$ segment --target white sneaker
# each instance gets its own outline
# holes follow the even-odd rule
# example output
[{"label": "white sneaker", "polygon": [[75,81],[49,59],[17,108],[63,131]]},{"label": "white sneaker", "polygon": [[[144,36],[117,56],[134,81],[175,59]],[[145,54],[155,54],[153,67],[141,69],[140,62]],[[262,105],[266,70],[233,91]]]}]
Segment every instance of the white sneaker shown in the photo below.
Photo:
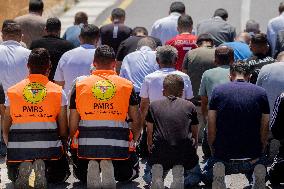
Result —
[{"label": "white sneaker", "polygon": [[102,174],[102,188],[105,189],[115,189],[116,187],[116,182],[114,176],[114,168],[111,160],[101,160],[100,165],[101,170]]},{"label": "white sneaker", "polygon": [[15,189],[29,189],[29,177],[32,171],[32,163],[30,162],[22,162],[19,167],[19,172],[18,177],[15,182],[15,186],[14,184]]},{"label": "white sneaker", "polygon": [[266,178],[266,169],[264,165],[259,164],[255,166],[253,174],[253,182],[252,189],[265,189],[266,187],[265,176]]},{"label": "white sneaker", "polygon": [[151,189],[164,189],[163,174],[163,168],[161,164],[155,164],[152,166],[151,173],[152,171],[152,176]]},{"label": "white sneaker", "polygon": [[34,161],[33,165],[33,169],[35,174],[35,179],[34,188],[37,189],[47,189],[47,182],[45,174],[45,164],[43,160],[39,159],[39,160]]},{"label": "white sneaker", "polygon": [[173,182],[171,184],[170,189],[184,189],[184,167],[181,165],[177,165],[172,168]]},{"label": "white sneaker", "polygon": [[98,162],[94,160],[90,160],[88,164],[87,177],[87,188],[90,189],[101,189],[101,184],[100,169],[99,164]]},{"label": "white sneaker", "polygon": [[226,189],[225,178],[225,167],[223,163],[219,162],[215,163],[215,164],[213,168],[213,178],[212,189]]}]

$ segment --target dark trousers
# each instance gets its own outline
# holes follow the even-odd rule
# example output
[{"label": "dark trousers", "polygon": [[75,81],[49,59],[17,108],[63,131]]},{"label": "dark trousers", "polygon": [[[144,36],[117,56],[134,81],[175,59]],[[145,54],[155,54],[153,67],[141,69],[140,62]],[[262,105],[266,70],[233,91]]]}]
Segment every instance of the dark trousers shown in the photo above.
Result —
[{"label": "dark trousers", "polygon": [[276,156],[269,172],[269,177],[270,181],[273,185],[277,185],[281,183],[284,183],[284,158],[283,158],[279,156],[277,156],[277,158]]},{"label": "dark trousers", "polygon": [[[44,160],[46,169],[46,176],[47,182],[52,183],[61,183],[68,179],[68,178],[70,175],[69,164],[67,159],[66,156],[62,156],[62,158],[58,160]],[[15,182],[18,176],[18,170],[20,163],[8,163],[7,161],[8,177],[12,182]]]},{"label": "dark trousers", "polygon": [[[125,160],[113,160],[114,172],[115,180],[121,182],[129,181],[133,180],[138,177],[139,177],[139,160],[135,152],[132,152],[129,159]],[[85,183],[87,180],[87,172],[89,160],[83,159],[79,159],[75,150],[71,150],[72,158],[75,165],[76,166],[73,165],[74,176],[80,181]]]}]

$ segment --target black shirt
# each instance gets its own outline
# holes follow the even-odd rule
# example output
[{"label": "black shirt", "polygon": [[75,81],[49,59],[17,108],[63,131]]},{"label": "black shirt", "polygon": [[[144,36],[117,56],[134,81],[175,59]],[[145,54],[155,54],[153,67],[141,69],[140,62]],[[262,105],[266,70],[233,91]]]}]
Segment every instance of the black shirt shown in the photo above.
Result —
[{"label": "black shirt", "polygon": [[154,101],[150,105],[146,121],[153,124],[153,148],[152,153],[150,156],[150,164],[161,163],[165,169],[169,169],[176,164],[181,164],[187,166],[184,168],[189,169],[193,167],[197,164],[198,160],[195,148],[193,146],[191,135],[191,125],[198,125],[197,113],[194,105],[190,102],[183,99],[171,96],[163,100]]},{"label": "black shirt", "polygon": [[[133,52],[137,50],[137,46],[140,39],[144,38],[144,36],[130,36],[130,37],[123,41],[121,43],[118,49],[116,57],[117,61],[123,61],[124,57]],[[157,47],[160,46],[162,46],[162,44],[161,40],[157,38],[151,37],[156,43]]]},{"label": "black shirt", "polygon": [[62,55],[66,52],[74,48],[74,45],[68,41],[57,37],[55,36],[45,36],[40,39],[33,41],[30,47],[31,51],[32,50],[36,48],[44,48],[48,50],[50,54],[50,56],[52,67],[49,76],[49,80],[53,81],[53,80],[58,63]]},{"label": "black shirt", "polygon": [[3,87],[1,83],[0,84],[0,104],[4,104],[5,102],[5,95]]},{"label": "black shirt", "polygon": [[275,60],[271,57],[266,55],[260,54],[256,55],[254,55],[246,60],[246,63],[248,63],[250,67],[251,71],[251,75],[252,74],[250,79],[250,83],[256,84],[257,78],[261,68],[265,65],[270,64],[275,62]]},{"label": "black shirt", "polygon": [[101,44],[103,45],[107,45],[113,48],[115,52],[116,53],[121,42],[130,37],[132,30],[131,28],[122,24],[109,24],[105,25],[100,28]]}]

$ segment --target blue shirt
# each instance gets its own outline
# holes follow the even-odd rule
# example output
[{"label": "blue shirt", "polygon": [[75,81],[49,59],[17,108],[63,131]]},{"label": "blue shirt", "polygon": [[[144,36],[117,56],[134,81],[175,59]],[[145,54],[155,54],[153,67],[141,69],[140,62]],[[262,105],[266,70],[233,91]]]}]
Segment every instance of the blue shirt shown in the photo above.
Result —
[{"label": "blue shirt", "polygon": [[21,44],[15,41],[9,40],[8,41],[4,41],[0,46],[0,82],[2,83],[5,94],[7,94],[7,92],[8,88],[14,85],[24,79],[28,76],[28,70],[27,66],[28,58],[30,54],[31,51],[21,46]]},{"label": "blue shirt", "polygon": [[217,114],[216,121],[216,138],[213,145],[215,149],[214,157],[224,160],[235,159],[250,158],[254,159],[260,157],[262,152],[262,145],[260,135],[260,133],[262,114],[269,114],[269,106],[266,93],[264,89],[253,84],[246,82],[235,81],[217,86],[213,91],[209,105],[209,110],[215,110]]},{"label": "blue shirt", "polygon": [[161,40],[162,44],[164,44],[169,40],[177,35],[178,35],[177,27],[177,23],[178,19],[181,15],[180,13],[174,12],[168,16],[160,19],[155,22],[152,27],[151,34],[152,37],[155,37]]},{"label": "blue shirt", "polygon": [[123,60],[120,72],[120,76],[129,80],[132,81],[132,82],[134,86],[135,92],[140,92],[140,89],[146,75],[147,75],[154,72],[159,69],[159,67],[156,61],[156,52],[151,49],[150,47],[144,46],[140,48],[140,50],[133,52],[127,55]]},{"label": "blue shirt", "polygon": [[63,40],[64,39],[72,43],[75,47],[79,47],[80,45],[79,34],[80,36],[81,29],[83,25],[84,24],[79,24],[81,25],[75,25],[68,28],[67,29],[63,36]]},{"label": "blue shirt", "polygon": [[277,33],[282,30],[284,30],[284,13],[281,14],[281,15],[270,20],[267,27],[267,37],[269,42],[271,46],[272,54],[274,57],[275,51],[276,41],[277,37]]},{"label": "blue shirt", "polygon": [[237,41],[233,42],[230,42],[222,44],[229,47],[231,47],[234,51],[234,60],[236,61],[240,60],[244,60],[252,56],[252,53],[249,47],[246,43]]},{"label": "blue shirt", "polygon": [[91,67],[93,63],[95,50],[95,45],[84,44],[80,46],[65,53],[64,53],[59,61],[55,74],[54,79],[54,81],[63,81],[65,82],[64,86],[64,90],[67,95],[69,95],[69,92],[71,88],[73,82],[77,77],[85,75],[89,75],[91,71]]}]

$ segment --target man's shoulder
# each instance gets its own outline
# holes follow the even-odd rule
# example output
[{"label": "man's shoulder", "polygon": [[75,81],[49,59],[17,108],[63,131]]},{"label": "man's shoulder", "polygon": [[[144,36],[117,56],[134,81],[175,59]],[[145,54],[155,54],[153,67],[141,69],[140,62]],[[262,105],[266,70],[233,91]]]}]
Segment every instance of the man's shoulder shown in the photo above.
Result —
[{"label": "man's shoulder", "polygon": [[37,22],[41,24],[44,24],[45,26],[46,19],[41,16],[32,14],[26,14],[15,18],[14,20],[19,23],[22,24],[20,23],[32,21],[33,22]]}]

